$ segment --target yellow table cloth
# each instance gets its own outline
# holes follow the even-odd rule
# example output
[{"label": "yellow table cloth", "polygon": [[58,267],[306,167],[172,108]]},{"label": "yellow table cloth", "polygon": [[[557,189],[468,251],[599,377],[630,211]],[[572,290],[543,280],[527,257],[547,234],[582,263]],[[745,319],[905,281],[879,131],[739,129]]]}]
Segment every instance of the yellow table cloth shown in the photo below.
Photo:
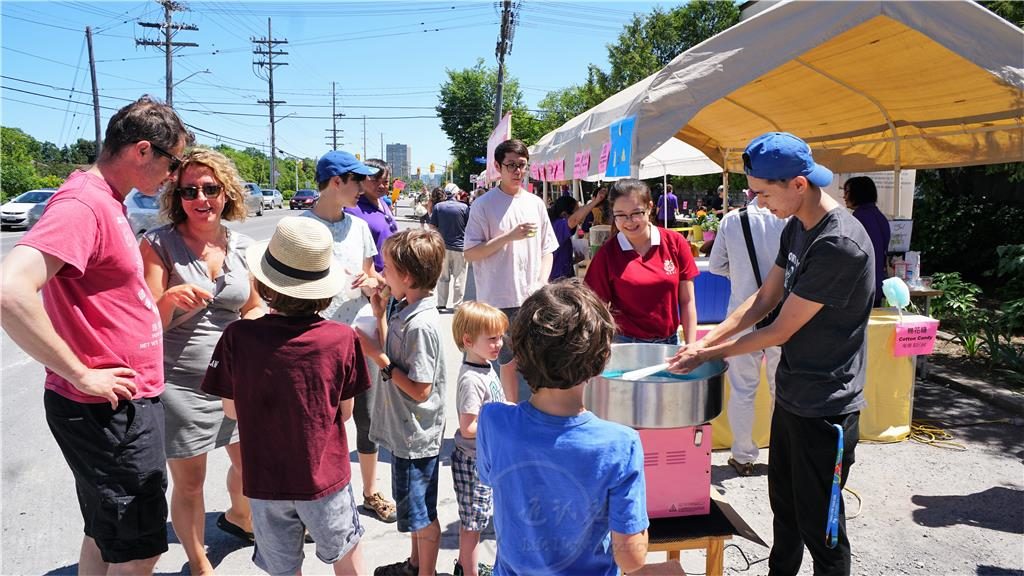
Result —
[{"label": "yellow table cloth", "polygon": [[[880,308],[873,310],[868,324],[867,343],[867,374],[864,391],[867,406],[860,412],[860,439],[881,442],[899,442],[909,437],[912,416],[915,369],[915,357],[893,357],[893,350],[896,324],[899,318],[893,309]],[[761,380],[755,399],[755,420],[753,428],[753,440],[762,448],[768,446],[770,437],[770,424],[772,405],[764,365],[762,365]],[[715,449],[731,448],[732,436],[727,417],[727,408],[729,389],[728,384],[725,389],[725,405],[721,414],[712,421],[713,445]]]}]

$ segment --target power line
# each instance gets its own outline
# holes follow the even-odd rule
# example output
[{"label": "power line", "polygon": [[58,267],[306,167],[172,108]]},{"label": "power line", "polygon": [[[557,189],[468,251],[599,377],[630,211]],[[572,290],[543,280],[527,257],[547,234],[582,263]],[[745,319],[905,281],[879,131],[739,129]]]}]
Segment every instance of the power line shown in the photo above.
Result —
[{"label": "power line", "polygon": [[173,107],[173,53],[175,48],[182,47],[198,47],[198,44],[190,42],[175,42],[172,39],[177,31],[197,31],[198,27],[191,24],[182,24],[173,22],[172,17],[173,12],[184,11],[185,7],[174,0],[157,0],[164,8],[164,23],[140,22],[139,25],[146,28],[155,28],[162,29],[164,34],[164,41],[158,41],[143,39],[135,39],[136,46],[153,46],[162,48],[164,52],[166,72],[165,78],[166,90],[166,104]]}]

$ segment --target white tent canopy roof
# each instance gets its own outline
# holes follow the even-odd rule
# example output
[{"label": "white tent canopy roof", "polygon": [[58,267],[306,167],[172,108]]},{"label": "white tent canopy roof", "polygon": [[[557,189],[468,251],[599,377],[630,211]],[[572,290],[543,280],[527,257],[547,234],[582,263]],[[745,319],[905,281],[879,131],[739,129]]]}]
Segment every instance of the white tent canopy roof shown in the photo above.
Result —
[{"label": "white tent canopy roof", "polygon": [[[533,162],[563,159],[571,166],[575,152],[590,149],[594,173],[602,145],[607,141],[609,124],[636,115],[632,157],[645,159],[674,136],[692,145],[733,172],[742,172],[740,153],[753,136],[772,130],[792,131],[810,143],[817,160],[839,172],[874,171],[894,168],[926,168],[1024,161],[1024,32],[971,1],[907,2],[802,2],[784,1],[679,55],[663,69],[615,95],[540,139],[530,152]],[[643,171],[634,160],[633,175]]]}]

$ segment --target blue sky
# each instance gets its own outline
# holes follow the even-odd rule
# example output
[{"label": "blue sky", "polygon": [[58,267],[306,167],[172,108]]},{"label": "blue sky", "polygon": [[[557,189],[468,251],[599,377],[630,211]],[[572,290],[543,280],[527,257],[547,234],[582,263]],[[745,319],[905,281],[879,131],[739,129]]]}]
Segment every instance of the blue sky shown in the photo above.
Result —
[{"label": "blue sky", "polygon": [[[329,148],[331,82],[336,81],[339,111],[346,115],[337,125],[344,130],[339,147],[362,154],[365,122],[365,153],[370,157],[381,156],[381,143],[404,143],[412,146],[412,164],[426,172],[430,163],[444,164],[451,147],[433,111],[446,70],[473,66],[479,57],[492,66],[500,19],[496,3],[453,0],[446,2],[241,2],[222,0],[187,2],[190,11],[174,13],[176,22],[198,25],[199,31],[180,31],[174,41],[195,42],[200,47],[179,49],[174,60],[174,104],[186,122],[209,133],[196,131],[201,144],[224,142],[240,149],[250,144],[269,146],[267,107],[255,101],[268,99],[267,82],[254,74],[252,37],[267,37],[267,17],[272,19],[273,38],[289,40],[275,48],[289,53],[274,73],[275,99],[288,102],[277,107],[277,147],[292,155],[316,158]],[[81,138],[93,139],[91,92],[84,28],[93,26],[103,129],[113,110],[144,93],[165,97],[163,52],[154,48],[136,47],[134,38],[161,39],[160,30],[138,26],[139,22],[162,22],[164,9],[156,2],[4,1],[0,4],[2,125],[20,128],[37,139],[63,145]],[[523,0],[507,70],[520,81],[526,103],[533,109],[547,91],[584,81],[588,62],[607,68],[606,44],[613,42],[633,13],[646,13],[659,4],[634,2],[550,2]]]}]

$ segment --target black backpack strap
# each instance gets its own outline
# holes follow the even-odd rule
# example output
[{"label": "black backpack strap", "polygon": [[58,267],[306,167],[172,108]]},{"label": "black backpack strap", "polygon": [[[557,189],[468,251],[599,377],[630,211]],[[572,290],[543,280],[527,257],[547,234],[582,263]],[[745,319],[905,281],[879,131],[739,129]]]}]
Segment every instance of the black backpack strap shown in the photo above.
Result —
[{"label": "black backpack strap", "polygon": [[761,276],[752,237],[747,208],[740,209],[740,218],[744,237],[749,257],[753,270],[756,283],[759,289],[762,284]]}]

